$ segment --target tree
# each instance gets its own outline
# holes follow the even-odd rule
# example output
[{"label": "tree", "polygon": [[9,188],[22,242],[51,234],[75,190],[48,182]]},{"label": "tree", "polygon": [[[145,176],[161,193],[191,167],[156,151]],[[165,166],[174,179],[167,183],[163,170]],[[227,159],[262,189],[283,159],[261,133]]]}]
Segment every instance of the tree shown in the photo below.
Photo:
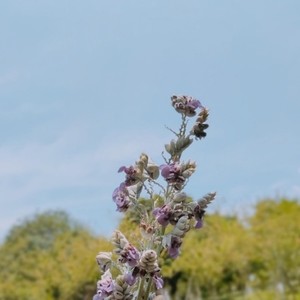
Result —
[{"label": "tree", "polygon": [[[218,214],[206,216],[204,228],[188,233],[183,248],[181,256],[163,271],[170,277],[171,291],[181,294],[180,299],[185,299],[186,290],[191,290],[191,296],[187,299],[195,299],[195,294],[198,294],[198,299],[204,299],[219,295],[223,295],[222,299],[233,299],[231,294],[244,292],[247,280],[247,276],[249,267],[247,258],[248,254],[248,231],[244,228],[236,217],[225,217]],[[177,286],[181,281],[181,287]],[[225,297],[229,294],[229,298]]]},{"label": "tree", "polygon": [[298,201],[292,200],[282,199],[278,201],[268,199],[257,203],[255,215],[249,220],[252,227],[253,241],[252,263],[253,269],[253,287],[277,291],[278,299],[282,299],[280,295],[293,295],[300,294],[300,224],[300,205]]},{"label": "tree", "polygon": [[95,289],[94,282],[98,275],[98,271],[95,265],[95,256],[100,248],[102,249],[109,247],[107,241],[103,239],[97,239],[84,227],[70,218],[66,213],[59,211],[51,211],[37,215],[13,227],[0,250],[0,299],[3,300],[38,300],[43,299],[48,300],[85,299],[87,294],[91,299]]}]

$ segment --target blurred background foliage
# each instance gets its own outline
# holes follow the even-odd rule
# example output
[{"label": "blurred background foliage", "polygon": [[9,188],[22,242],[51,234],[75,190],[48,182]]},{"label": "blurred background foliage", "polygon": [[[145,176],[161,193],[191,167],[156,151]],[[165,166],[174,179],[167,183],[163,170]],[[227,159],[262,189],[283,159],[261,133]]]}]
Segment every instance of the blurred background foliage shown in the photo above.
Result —
[{"label": "blurred background foliage", "polygon": [[[300,203],[296,200],[282,199],[278,200],[266,199],[258,202],[252,216],[241,219],[236,216],[225,216],[217,213],[206,216],[204,229],[190,231],[185,237],[181,256],[175,260],[167,259],[161,262],[166,285],[171,299],[237,300],[241,299],[252,300],[258,299],[265,300],[300,300]],[[0,300],[91,300],[100,274],[94,258],[99,251],[110,251],[112,247],[108,239],[96,236],[88,229],[70,218],[64,211],[48,211],[36,215],[11,228],[10,232],[0,247]],[[140,232],[132,219],[123,219],[118,228],[135,244],[139,238]]]}]

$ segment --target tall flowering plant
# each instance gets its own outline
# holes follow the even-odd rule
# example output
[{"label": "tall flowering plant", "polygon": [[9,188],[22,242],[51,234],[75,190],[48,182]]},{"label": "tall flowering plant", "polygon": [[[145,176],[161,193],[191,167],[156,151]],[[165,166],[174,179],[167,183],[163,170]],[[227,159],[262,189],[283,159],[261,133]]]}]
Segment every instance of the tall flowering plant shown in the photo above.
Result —
[{"label": "tall flowering plant", "polygon": [[[172,107],[181,115],[181,124],[178,132],[169,129],[176,137],[164,146],[168,156],[163,152],[164,163],[159,166],[151,161],[147,154],[142,153],[138,160],[133,165],[120,167],[118,171],[124,174],[124,180],[114,191],[112,197],[117,207],[117,211],[127,214],[134,213],[138,218],[142,239],[135,244],[129,241],[122,232],[117,230],[113,233],[112,240],[114,247],[114,252],[99,252],[96,259],[102,274],[101,278],[97,283],[97,291],[92,300],[141,300],[160,299],[164,283],[158,259],[166,254],[174,260],[180,253],[180,249],[187,232],[193,227],[197,229],[202,227],[205,210],[210,202],[215,198],[216,193],[208,193],[197,201],[191,200],[184,191],[189,179],[196,170],[196,164],[193,160],[182,161],[181,157],[184,151],[196,140],[200,140],[206,136],[208,111],[198,100],[188,96],[171,96]],[[142,201],[141,195],[143,191],[147,194],[147,201]],[[191,118],[196,118],[192,126],[188,126]],[[117,274],[114,279],[112,274]]]}]

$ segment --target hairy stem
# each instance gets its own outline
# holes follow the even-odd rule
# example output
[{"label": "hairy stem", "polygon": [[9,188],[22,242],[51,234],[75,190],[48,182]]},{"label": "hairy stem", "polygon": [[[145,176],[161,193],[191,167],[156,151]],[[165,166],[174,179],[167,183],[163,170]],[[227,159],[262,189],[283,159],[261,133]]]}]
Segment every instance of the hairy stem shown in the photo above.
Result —
[{"label": "hairy stem", "polygon": [[147,286],[144,299],[147,300],[148,300],[149,294],[151,290],[152,284],[152,278],[150,277],[148,282],[147,285]]},{"label": "hairy stem", "polygon": [[143,276],[140,281],[139,285],[137,299],[135,300],[142,300],[145,298],[143,297],[144,291],[144,287],[145,277]]}]

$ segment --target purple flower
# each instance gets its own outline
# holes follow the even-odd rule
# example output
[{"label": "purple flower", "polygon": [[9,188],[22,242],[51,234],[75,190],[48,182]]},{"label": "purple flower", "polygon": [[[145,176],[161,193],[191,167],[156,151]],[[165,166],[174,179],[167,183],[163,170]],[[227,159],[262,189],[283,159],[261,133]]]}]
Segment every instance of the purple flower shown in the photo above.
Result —
[{"label": "purple flower", "polygon": [[172,213],[171,209],[168,205],[164,205],[160,208],[157,208],[153,210],[153,214],[156,218],[157,222],[163,226],[167,226],[169,223],[170,217],[171,219]]},{"label": "purple flower", "polygon": [[124,279],[127,284],[131,286],[135,284],[137,279],[137,273],[135,277],[133,274],[134,273],[127,273],[124,275]]},{"label": "purple flower", "polygon": [[197,205],[194,210],[194,215],[197,222],[196,221],[195,228],[197,229],[202,228],[203,224],[203,220],[205,212],[205,210],[201,209],[199,205]]},{"label": "purple flower", "polygon": [[198,108],[202,107],[202,106],[199,100],[193,99],[189,99],[187,102],[186,107],[191,108],[189,109],[196,110]]},{"label": "purple flower", "polygon": [[125,181],[125,186],[131,186],[137,184],[140,179],[139,174],[139,170],[136,168],[132,166],[128,167],[123,166],[119,168],[118,173],[123,172],[126,174]]},{"label": "purple flower", "polygon": [[169,164],[160,166],[161,172],[161,174],[169,184],[175,187],[175,189],[180,190],[185,181],[185,177],[183,176],[182,175],[182,170],[181,166],[177,163],[173,163]]},{"label": "purple flower", "polygon": [[139,258],[140,260],[140,255],[137,249],[133,246],[129,244],[126,248],[127,250],[127,257],[126,257],[128,265],[131,267],[133,267],[137,265]]},{"label": "purple flower", "polygon": [[138,250],[133,246],[131,244],[127,244],[121,252],[120,255],[121,256],[119,260],[120,260],[121,263],[126,263],[131,267],[135,267],[137,264],[140,258],[140,254]]},{"label": "purple flower", "polygon": [[172,96],[171,98],[173,107],[174,107],[176,111],[185,115],[189,117],[192,117],[196,115],[196,110],[197,108],[201,108],[202,106],[199,100],[189,96]]},{"label": "purple flower", "polygon": [[111,274],[109,270],[107,270],[101,277],[101,281],[100,279],[97,283],[97,293],[94,297],[93,300],[102,300],[104,299],[113,293],[114,287],[114,282],[113,282]]},{"label": "purple flower", "polygon": [[179,249],[182,243],[182,239],[176,236],[172,235],[170,244],[168,248],[168,252],[170,256],[170,257],[175,258],[179,255]]},{"label": "purple flower", "polygon": [[121,183],[119,187],[114,190],[112,197],[117,206],[117,211],[123,212],[127,210],[130,204],[129,195],[129,193],[125,185],[125,183]]},{"label": "purple flower", "polygon": [[202,228],[203,226],[203,221],[201,218],[199,221],[198,219],[195,225],[195,228],[198,229]]},{"label": "purple flower", "polygon": [[156,287],[156,289],[162,289],[164,284],[164,282],[162,278],[156,274],[152,277]]}]

